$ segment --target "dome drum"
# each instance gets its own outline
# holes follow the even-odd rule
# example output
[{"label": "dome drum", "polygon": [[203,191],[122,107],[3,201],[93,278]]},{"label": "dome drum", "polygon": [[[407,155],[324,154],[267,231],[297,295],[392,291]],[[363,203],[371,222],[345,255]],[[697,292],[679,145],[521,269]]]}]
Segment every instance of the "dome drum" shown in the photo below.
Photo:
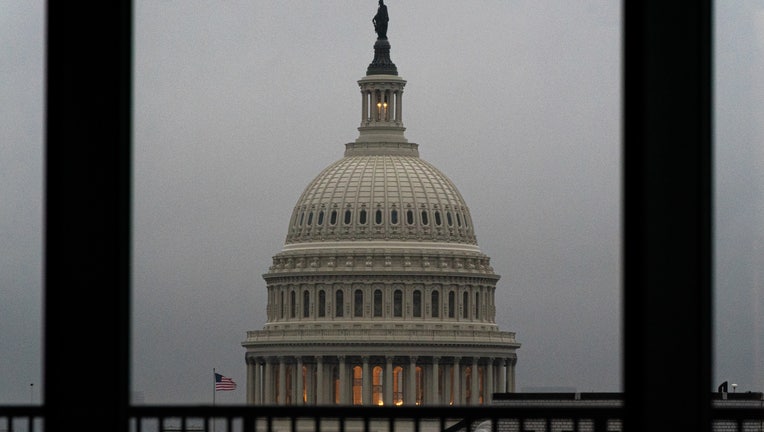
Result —
[{"label": "dome drum", "polygon": [[301,251],[287,252],[280,253],[273,257],[273,262],[266,276],[283,273],[330,272],[334,274],[338,272],[394,272],[398,274],[402,272],[426,272],[436,274],[447,273],[493,275],[493,269],[490,265],[490,258],[484,254],[472,252],[441,250],[360,250],[356,249],[344,250],[320,250],[314,249],[309,253]]}]

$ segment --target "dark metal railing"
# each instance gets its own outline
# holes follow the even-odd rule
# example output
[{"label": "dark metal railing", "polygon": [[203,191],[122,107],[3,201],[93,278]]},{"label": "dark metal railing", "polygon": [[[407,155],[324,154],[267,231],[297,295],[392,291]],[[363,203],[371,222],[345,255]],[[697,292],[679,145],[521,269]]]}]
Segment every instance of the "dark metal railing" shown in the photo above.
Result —
[{"label": "dark metal railing", "polygon": [[[465,407],[368,407],[346,406],[242,406],[134,406],[129,409],[130,432],[407,432],[586,432],[622,431],[624,411],[622,407]],[[716,407],[711,410],[712,430],[721,432],[764,431],[764,408]],[[40,406],[0,406],[0,432],[44,432],[45,407]],[[672,404],[671,397],[667,397],[666,404]],[[79,425],[72,425],[71,430],[76,431]]]}]

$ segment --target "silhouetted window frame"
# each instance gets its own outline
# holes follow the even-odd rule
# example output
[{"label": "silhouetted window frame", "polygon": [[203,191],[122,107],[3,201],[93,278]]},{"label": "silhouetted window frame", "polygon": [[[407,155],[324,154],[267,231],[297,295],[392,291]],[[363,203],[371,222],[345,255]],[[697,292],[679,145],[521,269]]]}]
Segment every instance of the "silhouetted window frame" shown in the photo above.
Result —
[{"label": "silhouetted window frame", "polygon": [[[680,2],[647,1],[623,3],[624,100],[623,105],[624,217],[624,339],[625,427],[641,431],[647,423],[661,424],[662,430],[710,430],[711,260],[711,39],[712,1]],[[128,431],[130,335],[131,178],[132,0],[83,4],[47,2],[45,201],[44,355],[45,429],[62,430],[79,420],[77,405],[86,400],[93,430]],[[111,361],[90,363],[88,373],[110,383],[110,391],[96,398],[89,397],[90,388],[78,385],[80,358],[95,354]],[[91,347],[68,339],[84,323],[110,329],[110,337]],[[665,404],[665,382],[681,389],[685,404]],[[669,339],[684,344],[659,363],[646,356],[662,351]],[[54,346],[66,339],[79,356],[60,356]],[[676,312],[676,304],[684,304],[682,319],[669,319],[668,311]],[[77,281],[78,296],[66,289]],[[666,255],[675,257],[670,267],[665,267]],[[678,231],[665,235],[666,226]],[[101,306],[95,310],[89,306],[94,301]],[[85,257],[88,267],[79,266]]]}]

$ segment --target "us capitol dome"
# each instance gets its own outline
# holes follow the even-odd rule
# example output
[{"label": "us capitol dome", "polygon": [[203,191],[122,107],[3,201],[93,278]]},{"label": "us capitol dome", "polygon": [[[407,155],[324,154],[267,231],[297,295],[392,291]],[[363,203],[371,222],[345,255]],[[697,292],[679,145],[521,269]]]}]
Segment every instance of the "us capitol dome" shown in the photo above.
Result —
[{"label": "us capitol dome", "polygon": [[390,45],[386,33],[386,6],[381,3],[374,21],[378,37],[374,45],[374,58],[358,84],[361,92],[359,137],[345,146],[344,156],[321,171],[304,189],[291,213],[284,248],[274,256],[265,278],[268,293],[267,322],[262,330],[248,331],[244,343],[247,372],[247,403],[263,405],[488,405],[494,392],[514,392],[517,342],[513,332],[500,331],[495,322],[495,289],[500,277],[490,265],[490,258],[479,249],[468,205],[452,181],[434,166],[420,158],[418,146],[404,138],[403,95],[405,84],[390,57]]}]

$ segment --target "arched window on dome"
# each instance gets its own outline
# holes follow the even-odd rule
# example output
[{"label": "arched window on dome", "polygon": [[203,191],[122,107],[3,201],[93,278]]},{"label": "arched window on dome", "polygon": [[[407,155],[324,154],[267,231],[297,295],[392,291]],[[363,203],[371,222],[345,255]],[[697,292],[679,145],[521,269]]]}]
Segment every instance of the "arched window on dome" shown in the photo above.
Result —
[{"label": "arched window on dome", "polygon": [[326,294],[324,290],[320,290],[318,293],[318,317],[325,317],[326,313]]},{"label": "arched window on dome", "polygon": [[355,405],[362,405],[363,403],[362,397],[363,393],[363,380],[362,367],[357,365],[353,367],[352,397],[353,395],[352,404]]},{"label": "arched window on dome", "polygon": [[421,213],[421,217],[422,225],[429,225],[428,214],[427,210],[422,210]]},{"label": "arched window on dome", "polygon": [[335,293],[335,317],[343,317],[344,315],[344,297],[342,289],[338,289]]},{"label": "arched window on dome", "polygon": [[414,223],[414,215],[413,211],[409,209],[406,213],[406,220],[408,225],[413,225]]},{"label": "arched window on dome", "polygon": [[403,369],[400,365],[393,368],[393,404],[397,406],[404,404],[403,395],[404,384],[403,381]]},{"label": "arched window on dome", "polygon": [[310,211],[308,217],[307,222],[307,226],[311,226],[313,221],[313,211]]},{"label": "arched window on dome", "polygon": [[298,226],[302,226],[304,221],[304,218],[305,214],[303,210],[301,213],[300,211],[299,221]]},{"label": "arched window on dome", "polygon": [[390,220],[392,225],[397,225],[398,223],[398,212],[396,209],[392,209],[391,212],[391,220]]},{"label": "arched window on dome", "polygon": [[280,317],[282,320],[285,316],[285,310],[286,306],[285,302],[284,293],[282,290],[280,293]]},{"label": "arched window on dome", "polygon": [[463,293],[463,297],[462,312],[463,310],[462,316],[465,320],[469,318],[469,293],[465,292]]},{"label": "arched window on dome", "polygon": [[324,211],[322,210],[320,210],[318,216],[317,224],[318,226],[322,226],[324,221]]},{"label": "arched window on dome", "polygon": [[448,317],[451,318],[455,318],[455,293],[454,291],[450,291],[448,295]]},{"label": "arched window on dome", "polygon": [[310,317],[310,293],[307,289],[303,293],[303,317],[306,318]]},{"label": "arched window on dome", "polygon": [[462,222],[461,217],[459,212],[457,212],[456,215],[457,223],[458,227],[460,227],[462,226]]},{"label": "arched window on dome", "polygon": [[422,300],[421,291],[419,290],[414,290],[413,293],[413,317],[421,317],[422,315]]},{"label": "arched window on dome", "polygon": [[349,225],[352,221],[352,212],[350,209],[346,209],[345,211],[344,218],[344,223],[345,225]]},{"label": "arched window on dome", "polygon": [[436,318],[440,317],[439,316],[439,292],[436,290],[431,292],[431,317]]},{"label": "arched window on dome", "polygon": [[372,404],[375,405],[380,406],[384,405],[383,394],[384,370],[381,366],[374,366],[372,372]]},{"label": "arched window on dome", "polygon": [[296,293],[293,289],[290,293],[290,318],[295,318],[296,316]]},{"label": "arched window on dome", "polygon": [[383,219],[382,216],[382,211],[381,209],[377,209],[375,213],[375,224],[378,225],[382,224]]},{"label": "arched window on dome", "polygon": [[450,211],[448,211],[446,212],[447,222],[449,227],[453,226],[453,220],[452,215]]},{"label": "arched window on dome", "polygon": [[383,294],[381,289],[375,289],[373,296],[373,313],[374,317],[383,317],[382,310],[383,310],[382,306]]},{"label": "arched window on dome", "polygon": [[363,291],[360,289],[356,289],[354,292],[354,317],[363,317]]},{"label": "arched window on dome", "polygon": [[366,209],[361,209],[359,215],[359,224],[364,225],[366,225],[367,221],[367,213]]},{"label": "arched window on dome", "polygon": [[337,210],[332,210],[330,216],[330,225],[334,226],[337,222]]},{"label": "arched window on dome", "polygon": [[436,226],[440,226],[442,225],[442,221],[440,212],[437,210],[435,210],[434,215],[435,222]]},{"label": "arched window on dome", "polygon": [[393,316],[396,317],[402,317],[403,306],[402,303],[403,298],[401,290],[395,290],[394,293],[393,312]]}]

